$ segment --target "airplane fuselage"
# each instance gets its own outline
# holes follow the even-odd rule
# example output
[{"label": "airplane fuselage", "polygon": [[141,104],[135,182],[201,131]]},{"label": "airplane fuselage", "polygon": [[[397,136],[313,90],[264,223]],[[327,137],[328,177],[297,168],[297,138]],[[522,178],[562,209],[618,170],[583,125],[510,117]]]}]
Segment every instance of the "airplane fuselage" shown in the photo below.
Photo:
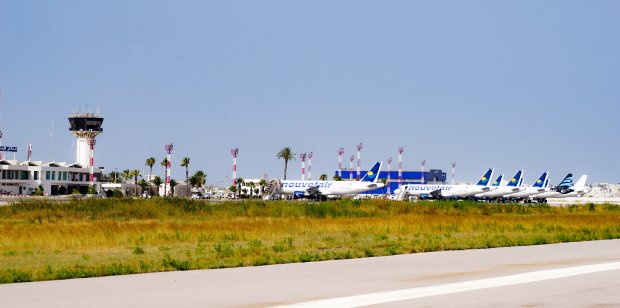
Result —
[{"label": "airplane fuselage", "polygon": [[367,182],[355,181],[312,181],[290,180],[286,180],[281,182],[281,188],[276,192],[280,194],[295,195],[307,195],[309,189],[311,190],[316,189],[320,195],[345,195],[362,193],[379,188],[381,188],[385,185],[382,183]]}]

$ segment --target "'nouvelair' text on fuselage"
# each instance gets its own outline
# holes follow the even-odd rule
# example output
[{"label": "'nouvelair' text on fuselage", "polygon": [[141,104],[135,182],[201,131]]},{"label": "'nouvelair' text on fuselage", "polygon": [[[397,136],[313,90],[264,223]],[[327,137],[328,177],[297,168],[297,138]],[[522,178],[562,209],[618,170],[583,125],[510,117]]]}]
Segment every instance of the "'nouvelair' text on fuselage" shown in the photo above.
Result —
[{"label": "'nouvelair' text on fuselage", "polygon": [[282,183],[282,187],[285,188],[309,188],[314,187],[323,188],[327,188],[331,187],[333,183],[332,182],[324,181],[309,182],[305,181],[301,182],[293,181],[287,181]]}]

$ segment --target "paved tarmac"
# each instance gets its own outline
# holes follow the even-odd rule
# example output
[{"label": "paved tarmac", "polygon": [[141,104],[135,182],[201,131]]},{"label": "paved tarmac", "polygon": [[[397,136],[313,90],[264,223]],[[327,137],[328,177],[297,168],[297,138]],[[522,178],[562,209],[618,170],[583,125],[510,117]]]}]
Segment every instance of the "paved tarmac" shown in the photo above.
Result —
[{"label": "paved tarmac", "polygon": [[[360,306],[375,304],[382,307],[451,307],[474,306],[483,307],[512,306],[616,306],[620,308],[620,240],[608,240],[548,245],[427,253],[359,259],[243,268],[162,273],[0,285],[0,306],[11,307],[261,307],[296,304],[325,300],[319,306],[341,307],[354,305],[329,301],[345,297],[360,297]],[[419,295],[394,300],[393,291]],[[457,286],[470,288],[464,292]],[[368,297],[378,302],[364,301]],[[537,278],[530,281],[522,277]],[[494,284],[504,280],[504,284]]]}]

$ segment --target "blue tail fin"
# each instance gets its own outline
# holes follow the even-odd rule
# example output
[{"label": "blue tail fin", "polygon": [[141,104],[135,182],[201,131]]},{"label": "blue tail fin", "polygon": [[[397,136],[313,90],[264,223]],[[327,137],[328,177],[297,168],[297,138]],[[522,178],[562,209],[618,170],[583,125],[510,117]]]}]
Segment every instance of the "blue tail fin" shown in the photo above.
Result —
[{"label": "blue tail fin", "polygon": [[483,186],[488,186],[489,183],[493,172],[493,168],[489,168],[487,172],[483,175],[476,185]]},{"label": "blue tail fin", "polygon": [[549,172],[544,172],[541,176],[533,185],[533,187],[541,188],[545,187],[546,181],[547,181],[548,173]]},{"label": "blue tail fin", "polygon": [[521,182],[521,178],[523,173],[523,170],[519,170],[515,175],[509,182],[507,185],[507,186],[514,187],[518,187],[520,182]]},{"label": "blue tail fin", "polygon": [[557,184],[556,190],[567,189],[572,187],[573,186],[572,173],[569,173],[562,181],[558,186]]},{"label": "blue tail fin", "polygon": [[500,186],[501,183],[503,178],[503,175],[499,175],[497,179],[495,180],[491,186]]},{"label": "blue tail fin", "polygon": [[365,174],[363,178],[360,179],[361,182],[376,182],[381,168],[381,162],[376,162],[370,170]]}]

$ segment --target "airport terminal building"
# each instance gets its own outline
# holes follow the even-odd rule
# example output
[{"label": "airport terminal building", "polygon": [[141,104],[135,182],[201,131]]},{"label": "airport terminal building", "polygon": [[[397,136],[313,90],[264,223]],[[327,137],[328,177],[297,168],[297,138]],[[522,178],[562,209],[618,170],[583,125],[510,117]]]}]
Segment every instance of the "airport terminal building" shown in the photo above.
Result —
[{"label": "airport terminal building", "polygon": [[[85,194],[90,186],[90,171],[88,167],[84,167],[77,163],[69,164],[62,162],[54,162],[44,163],[40,161],[29,161],[19,162],[15,160],[0,160],[0,194],[7,195],[31,195],[41,185],[45,195],[61,195],[70,194],[75,190]],[[103,173],[101,169],[94,169],[94,175],[95,179],[94,184],[95,188],[100,192],[100,186]]]}]

